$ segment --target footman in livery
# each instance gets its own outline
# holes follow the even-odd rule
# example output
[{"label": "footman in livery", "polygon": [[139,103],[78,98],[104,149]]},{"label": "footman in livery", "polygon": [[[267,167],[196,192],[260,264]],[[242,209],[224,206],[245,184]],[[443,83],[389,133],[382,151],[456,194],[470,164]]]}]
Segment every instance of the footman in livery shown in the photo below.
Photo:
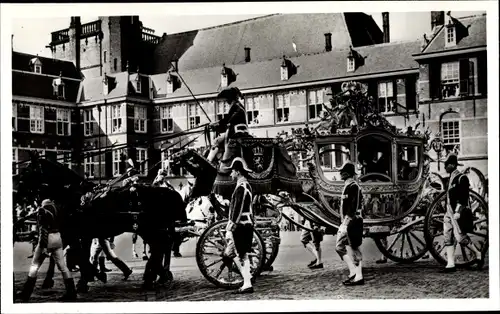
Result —
[{"label": "footman in livery", "polygon": [[249,293],[253,292],[252,280],[250,270],[250,261],[248,255],[251,251],[255,224],[252,207],[252,189],[246,178],[247,174],[253,171],[248,168],[245,161],[241,158],[237,157],[233,161],[230,167],[232,179],[238,181],[232,196],[229,211],[229,221],[226,228],[227,247],[225,253],[226,256],[233,258],[244,280],[243,285],[236,293]]},{"label": "footman in livery", "polygon": [[23,302],[28,302],[34,289],[36,282],[38,272],[48,253],[52,256],[59,270],[61,271],[66,289],[66,293],[61,300],[66,301],[70,301],[75,300],[77,296],[74,281],[70,272],[64,260],[63,245],[60,232],[60,218],[58,210],[53,202],[49,199],[45,199],[38,210],[38,219],[40,234],[39,239],[28,275],[27,281],[26,281],[22,291],[18,296]]},{"label": "footman in livery", "polygon": [[457,242],[461,245],[469,248],[475,255],[476,259],[477,269],[481,269],[484,264],[481,253],[471,241],[467,233],[473,232],[473,214],[470,207],[469,200],[469,181],[468,177],[460,172],[456,167],[462,165],[458,163],[457,155],[451,153],[445,162],[445,169],[450,175],[447,188],[446,211],[443,222],[443,229],[445,240],[447,259],[447,264],[443,271],[447,273],[456,271],[455,262],[455,249]]},{"label": "footman in livery", "polygon": [[[361,246],[363,231],[363,222],[361,217],[362,195],[361,188],[354,179],[355,173],[355,165],[351,162],[346,162],[340,170],[341,177],[345,182],[344,189],[342,195],[340,212],[342,221],[337,233],[337,237],[336,250],[343,261],[347,264],[349,271],[348,278],[342,283],[347,286],[363,285],[364,281],[362,273],[362,254],[359,247]],[[350,246],[352,250],[352,258],[348,253],[347,246]]]}]

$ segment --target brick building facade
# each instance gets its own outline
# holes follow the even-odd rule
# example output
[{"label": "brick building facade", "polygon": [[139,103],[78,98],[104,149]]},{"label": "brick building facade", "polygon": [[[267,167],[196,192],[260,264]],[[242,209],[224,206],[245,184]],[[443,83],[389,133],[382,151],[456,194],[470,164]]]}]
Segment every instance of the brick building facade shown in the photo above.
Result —
[{"label": "brick building facade", "polygon": [[[210,28],[158,37],[144,27],[137,17],[102,17],[97,21],[81,25],[78,18],[73,18],[69,29],[52,33],[51,47],[54,59],[72,61],[74,71],[83,75],[62,79],[78,84],[76,95],[65,102],[52,97],[36,96],[54,107],[67,106],[71,113],[71,135],[55,137],[55,141],[69,145],[58,144],[57,149],[73,151],[72,168],[95,179],[108,179],[122,171],[119,165],[121,153],[132,154],[142,165],[143,174],[151,179],[159,167],[167,167],[173,176],[183,176],[182,170],[170,169],[168,156],[171,151],[161,151],[171,143],[161,139],[176,132],[217,120],[229,109],[216,101],[217,91],[227,85],[235,85],[242,91],[252,134],[259,137],[273,137],[281,132],[317,122],[324,102],[328,103],[331,94],[339,93],[342,82],[353,80],[362,82],[370,95],[378,100],[380,111],[399,127],[414,126],[419,123],[437,133],[440,128],[447,149],[458,148],[460,159],[487,173],[486,36],[485,15],[456,19],[441,12],[432,12],[433,34],[422,45],[421,41],[391,43],[389,36],[389,13],[383,13],[383,32],[369,15],[356,13],[272,15]],[[121,150],[99,154],[100,150],[113,146],[127,145],[135,147],[135,151]],[[41,148],[48,142],[51,120],[46,120],[47,129],[36,143]],[[324,161],[324,166],[334,168],[343,162],[333,154]],[[200,138],[191,145],[201,149],[207,144]],[[27,117],[25,112],[17,111],[19,122]],[[82,151],[95,153],[90,157],[80,158]],[[191,93],[195,95],[207,115],[198,106]],[[14,139],[21,140],[22,132],[16,131]],[[179,146],[193,138],[185,136]],[[13,91],[15,104],[20,95]],[[31,131],[29,139],[33,141],[35,132]],[[61,64],[72,64],[64,61],[56,61]]]}]

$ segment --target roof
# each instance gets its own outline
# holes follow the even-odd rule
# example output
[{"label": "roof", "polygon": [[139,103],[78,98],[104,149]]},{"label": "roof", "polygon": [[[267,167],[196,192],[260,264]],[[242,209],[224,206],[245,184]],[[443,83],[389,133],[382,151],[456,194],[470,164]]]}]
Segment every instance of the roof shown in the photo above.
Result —
[{"label": "roof", "polygon": [[[245,46],[250,48],[251,62],[258,62],[280,58],[284,55],[294,57],[305,54],[325,52],[325,33],[332,33],[331,42],[334,49],[346,48],[351,45],[380,43],[382,39],[381,31],[371,17],[363,13],[336,13],[326,13],[322,14],[275,14],[199,30],[167,35],[165,39],[158,45],[155,51],[155,73],[165,73],[170,67],[171,62],[176,57],[179,61],[179,69],[183,71],[220,66],[224,63],[229,64],[245,64]],[[360,27],[358,22],[362,17],[364,27]],[[293,42],[297,46],[297,52],[293,47]]]},{"label": "roof", "polygon": [[128,94],[128,85],[130,82],[129,77],[129,73],[125,71],[126,72],[122,72],[111,74],[107,74],[109,84],[111,89],[109,91],[107,96],[104,96],[103,89],[103,76],[99,77],[91,78],[86,78],[82,83],[82,89],[80,97],[79,102],[89,101],[93,101],[102,100],[106,98],[111,98],[127,96]]},{"label": "roof", "polygon": [[[364,59],[364,63],[353,72],[347,72],[347,57],[350,49],[339,49],[329,52],[297,56],[289,59],[297,66],[297,73],[286,81],[281,81],[280,67],[282,63],[281,58],[259,62],[231,65],[225,65],[233,69],[237,76],[236,82],[232,83],[243,91],[249,89],[300,83],[339,78],[348,78],[354,76],[369,74],[384,73],[401,70],[418,69],[418,63],[413,59],[412,55],[420,50],[421,44],[420,40],[411,42],[391,43],[354,48]],[[195,95],[214,93],[219,89],[221,66],[185,71],[181,69],[179,73]],[[165,97],[170,98],[183,97],[191,95],[184,83],[173,94],[165,95],[167,88],[166,81],[167,73],[151,75],[153,84],[155,98]]]},{"label": "roof", "polygon": [[[28,72],[12,71],[12,92],[13,96],[18,96],[33,97],[47,99],[60,100],[54,94],[53,83],[54,77],[41,74],[37,74]],[[63,78],[63,81],[65,85],[65,101],[76,102],[80,83],[80,81],[70,80]]]},{"label": "roof", "polygon": [[30,66],[31,59],[38,58],[42,64],[42,73],[50,75],[59,76],[61,72],[63,77],[73,78],[77,79],[81,79],[81,76],[72,62],[49,58],[39,56],[35,55],[12,51],[12,69],[24,71],[29,72],[33,72],[33,68],[32,70]]},{"label": "roof", "polygon": [[487,39],[486,28],[486,14],[459,18],[454,18],[454,22],[457,22],[463,25],[463,28],[468,34],[457,42],[456,46],[450,47],[445,47],[446,26],[442,26],[422,52],[422,54],[454,49],[454,50],[477,47],[480,46],[486,46]]}]

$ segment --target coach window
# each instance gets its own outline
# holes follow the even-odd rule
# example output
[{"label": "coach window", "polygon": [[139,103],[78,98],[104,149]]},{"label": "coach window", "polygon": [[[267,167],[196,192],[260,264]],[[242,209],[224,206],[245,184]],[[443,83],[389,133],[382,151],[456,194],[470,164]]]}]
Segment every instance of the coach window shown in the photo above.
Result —
[{"label": "coach window", "polygon": [[392,157],[391,152],[391,143],[389,139],[378,135],[370,135],[372,136],[367,136],[359,140],[357,144],[358,149],[357,156],[358,168],[362,169],[360,174],[359,172],[359,178],[361,182],[368,182],[372,181],[379,182],[390,182],[391,180]]},{"label": "coach window", "polygon": [[318,145],[318,152],[319,164],[324,175],[328,180],[335,181],[340,181],[341,179],[339,171],[343,164],[351,158],[350,143],[334,143],[328,144]]}]

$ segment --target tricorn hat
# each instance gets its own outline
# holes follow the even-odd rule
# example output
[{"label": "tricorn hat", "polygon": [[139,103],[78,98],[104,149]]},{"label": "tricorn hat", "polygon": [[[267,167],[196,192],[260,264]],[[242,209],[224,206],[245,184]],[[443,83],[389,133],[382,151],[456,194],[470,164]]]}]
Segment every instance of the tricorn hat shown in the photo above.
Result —
[{"label": "tricorn hat", "polygon": [[445,166],[449,164],[451,164],[459,166],[463,166],[463,164],[458,163],[458,156],[456,154],[452,153],[450,154],[449,154],[445,162]]},{"label": "tricorn hat", "polygon": [[239,157],[235,157],[237,158],[234,158],[229,168],[226,169],[234,169],[239,171],[243,170],[248,173],[252,173],[254,172],[250,169],[248,167],[246,163],[243,158]]},{"label": "tricorn hat", "polygon": [[350,161],[346,161],[340,169],[339,171],[342,173],[342,172],[347,173],[351,175],[355,175],[356,174],[355,165]]},{"label": "tricorn hat", "polygon": [[218,99],[225,99],[230,101],[235,100],[239,99],[238,98],[242,97],[242,93],[241,92],[237,87],[231,86],[232,87],[227,87],[222,90],[217,96]]}]

